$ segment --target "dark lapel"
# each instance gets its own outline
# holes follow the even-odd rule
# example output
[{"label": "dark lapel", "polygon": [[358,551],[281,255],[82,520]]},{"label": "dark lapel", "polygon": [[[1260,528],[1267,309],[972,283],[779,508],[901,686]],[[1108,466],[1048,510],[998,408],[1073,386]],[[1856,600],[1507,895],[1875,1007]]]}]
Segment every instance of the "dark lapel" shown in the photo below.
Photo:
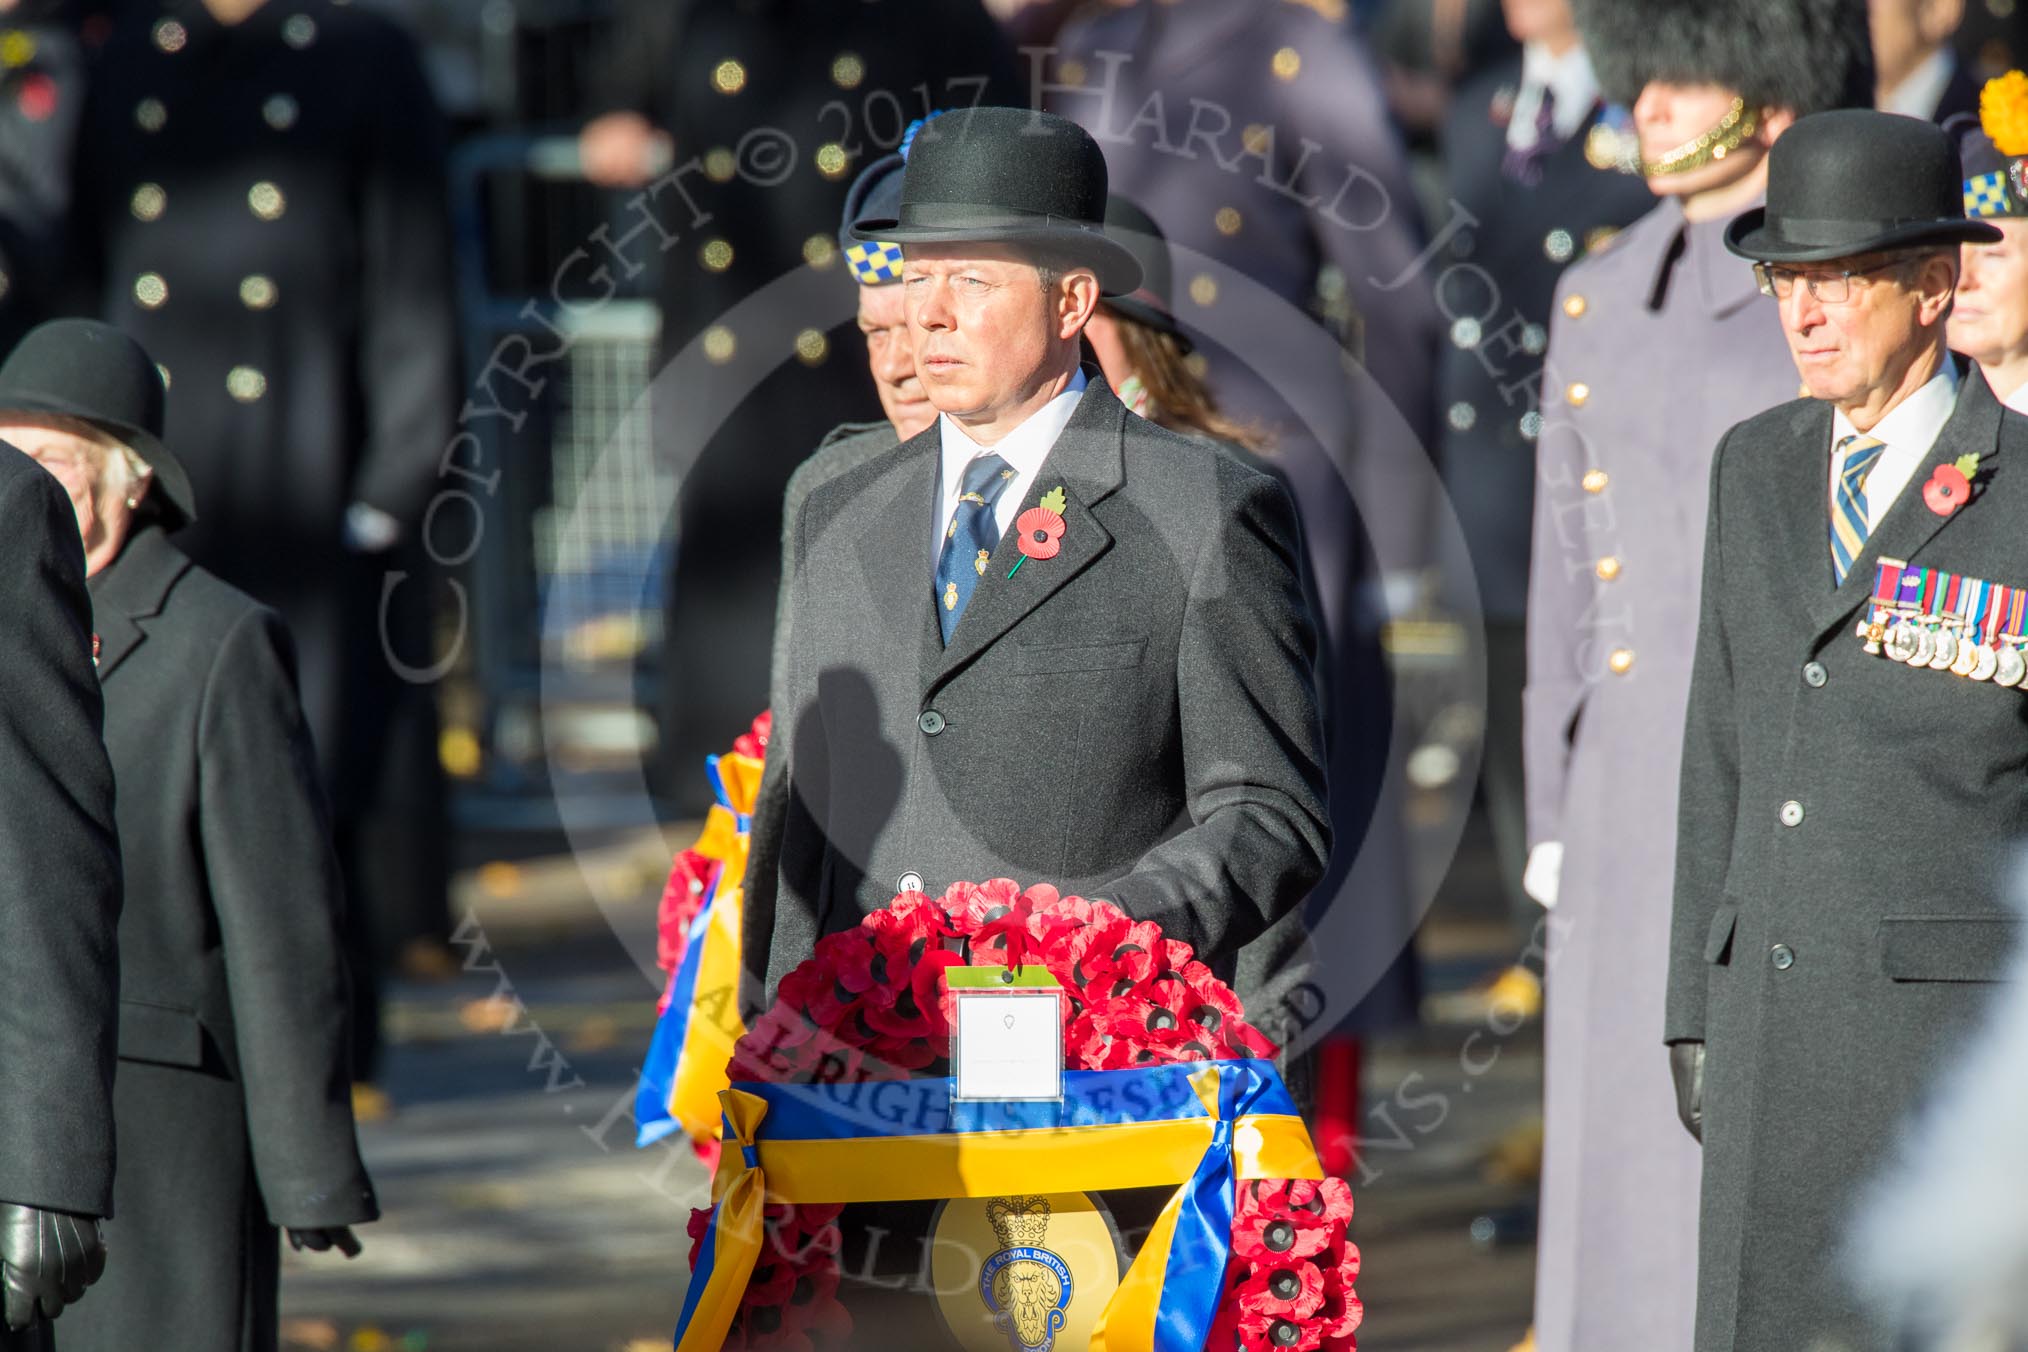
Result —
[{"label": "dark lapel", "polygon": [[132,536],[115,561],[88,580],[94,615],[94,628],[100,639],[97,673],[102,683],[121,662],[146,636],[145,621],[157,616],[176,581],[192,566],[190,560],[173,546],[159,527],[149,526]]},{"label": "dark lapel", "polygon": [[[1909,561],[1958,515],[1977,509],[1997,469],[2002,408],[1977,368],[1962,369],[1956,406],[1927,457],[1921,461],[1877,528],[1873,530],[1841,587],[1825,591],[1810,615],[1817,635],[1844,620],[1870,597],[1878,558]],[[1949,517],[1936,514],[1924,501],[1923,490],[1935,468],[1971,453],[1981,456],[1972,499]],[[1817,458],[1815,487],[1823,526],[1819,532],[1823,567],[1819,576],[1828,577],[1829,429],[1824,430],[1823,447]]]},{"label": "dark lapel", "polygon": [[935,563],[931,553],[932,517],[936,509],[936,486],[941,443],[938,423],[933,422],[927,430],[876,459],[863,471],[876,475],[870,492],[887,500],[857,540],[858,551],[869,594],[895,629],[899,643],[915,645],[917,667],[926,679],[942,655],[942,639],[933,609]]},{"label": "dark lapel", "polygon": [[1049,559],[1029,559],[1011,579],[1007,576],[1021,559],[1018,530],[1010,529],[1003,535],[985,574],[925,686],[926,696],[1091,564],[1110,547],[1112,539],[1091,510],[1120,486],[1123,478],[1123,436],[1128,414],[1101,377],[1093,373],[1075,412],[1040,467],[1021,504],[1022,512],[1037,505],[1040,498],[1060,485],[1065,491],[1064,531],[1058,554]]}]

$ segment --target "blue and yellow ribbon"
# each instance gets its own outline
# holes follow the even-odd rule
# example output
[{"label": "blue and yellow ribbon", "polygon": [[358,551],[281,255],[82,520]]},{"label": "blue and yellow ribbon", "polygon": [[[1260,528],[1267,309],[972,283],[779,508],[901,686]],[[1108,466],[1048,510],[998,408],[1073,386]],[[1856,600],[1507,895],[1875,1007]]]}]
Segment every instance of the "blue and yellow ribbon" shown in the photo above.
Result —
[{"label": "blue and yellow ribbon", "polygon": [[1215,1316],[1230,1253],[1236,1181],[1323,1177],[1310,1136],[1270,1061],[1226,1060],[1099,1071],[1066,1071],[1062,1103],[953,1104],[950,1078],[837,1085],[736,1084],[721,1093],[725,1145],[713,1183],[715,1205],[675,1336],[677,1352],[704,1352],[720,1348],[742,1297],[761,1243],[763,1208],[769,1203],[843,1203],[1005,1195],[1030,1189],[1044,1175],[1055,1192],[1179,1184],[1096,1327],[1092,1352],[1200,1352]]},{"label": "blue and yellow ribbon", "polygon": [[736,999],[742,966],[743,880],[747,863],[752,812],[758,792],[763,763],[756,758],[730,753],[707,758],[706,769],[716,797],[694,850],[720,865],[708,896],[687,931],[685,951],[671,980],[664,1009],[658,1020],[636,1095],[637,1146],[647,1146],[680,1128],[694,1141],[712,1140],[719,1134],[719,1094],[729,1083],[726,1066],[744,1029]]}]

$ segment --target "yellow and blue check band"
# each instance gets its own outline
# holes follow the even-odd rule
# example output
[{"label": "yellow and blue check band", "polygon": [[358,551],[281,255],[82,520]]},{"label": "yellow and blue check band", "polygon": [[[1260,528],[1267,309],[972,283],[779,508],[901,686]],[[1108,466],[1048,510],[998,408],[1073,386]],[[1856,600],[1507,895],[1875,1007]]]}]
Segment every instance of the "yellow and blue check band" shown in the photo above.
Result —
[{"label": "yellow and blue check band", "polygon": [[883,241],[852,243],[845,251],[845,257],[856,280],[863,285],[877,285],[900,281],[903,256],[900,244]]},{"label": "yellow and blue check band", "polygon": [[1965,216],[1974,219],[1987,218],[2011,214],[2008,177],[2004,170],[1996,170],[1970,177],[1964,181],[1963,199]]}]

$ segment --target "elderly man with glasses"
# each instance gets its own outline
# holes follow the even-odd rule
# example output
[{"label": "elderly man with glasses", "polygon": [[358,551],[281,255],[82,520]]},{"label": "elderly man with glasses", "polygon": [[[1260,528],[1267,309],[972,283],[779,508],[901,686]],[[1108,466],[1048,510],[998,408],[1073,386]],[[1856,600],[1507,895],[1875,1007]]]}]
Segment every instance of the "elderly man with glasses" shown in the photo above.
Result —
[{"label": "elderly man with glasses", "polygon": [[1994,240],[1998,232],[1964,216],[1959,161],[1949,136],[1927,123],[1868,110],[1802,118],[1772,150],[1767,203],[1730,224],[1727,247],[1751,261],[1810,395],[1733,427],[1716,451],[1705,540],[1703,598],[1685,739],[1666,1026],[1684,1123],[1704,1144],[1697,1348],[1887,1350],[1894,1338],[1865,1315],[1839,1261],[1857,1187],[1883,1164],[1911,1107],[1974,1019],[2019,927],[1997,899],[2004,852],[2028,831],[2028,736],[2022,615],[2028,592],[2028,425],[1953,362],[1944,343],[1963,243]]}]

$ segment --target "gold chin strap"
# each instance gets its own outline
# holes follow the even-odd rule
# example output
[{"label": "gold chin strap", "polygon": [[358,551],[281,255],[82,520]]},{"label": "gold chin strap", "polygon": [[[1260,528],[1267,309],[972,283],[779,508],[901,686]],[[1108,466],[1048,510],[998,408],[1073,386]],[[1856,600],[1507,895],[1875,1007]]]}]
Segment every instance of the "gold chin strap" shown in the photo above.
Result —
[{"label": "gold chin strap", "polygon": [[1721,160],[1755,134],[1758,124],[1757,114],[1745,106],[1743,99],[1735,97],[1725,115],[1705,133],[1666,152],[1655,161],[1642,160],[1641,171],[1644,177],[1655,178],[1688,172]]}]

